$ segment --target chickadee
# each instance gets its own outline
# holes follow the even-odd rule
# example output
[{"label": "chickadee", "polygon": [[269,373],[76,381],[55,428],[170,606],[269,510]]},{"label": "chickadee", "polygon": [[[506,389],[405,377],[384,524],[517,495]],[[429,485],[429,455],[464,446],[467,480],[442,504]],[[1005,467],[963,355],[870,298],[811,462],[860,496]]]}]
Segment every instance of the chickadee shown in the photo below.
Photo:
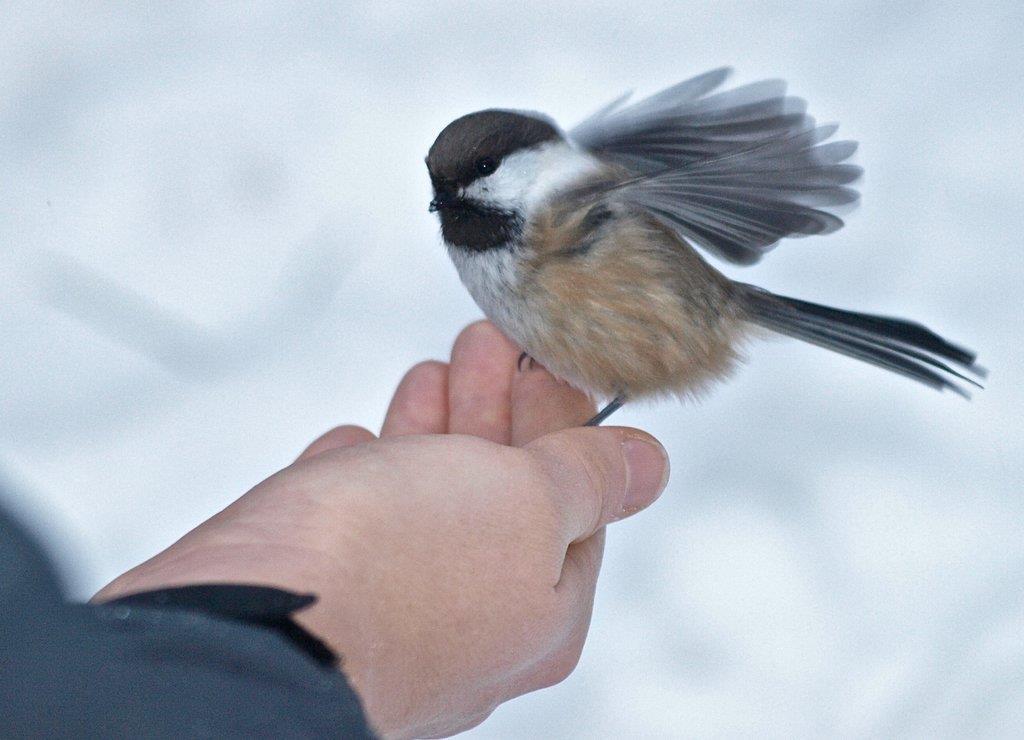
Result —
[{"label": "chickadee", "polygon": [[954,379],[981,386],[947,362],[981,377],[973,352],[952,344],[921,325],[905,320],[841,310],[781,296],[728,278],[707,263],[692,244],[734,264],[754,264],[782,238],[831,233],[844,224],[834,211],[857,200],[858,192],[850,187],[862,170],[846,162],[857,146],[853,141],[828,141],[837,126],[816,126],[803,100],[786,95],[782,81],[764,81],[717,93],[730,71],[718,68],[628,106],[621,97],[566,133],[543,114],[492,109],[465,115],[443,128],[426,157],[443,239],[465,285],[484,313],[529,356],[571,385],[610,402],[589,424],[596,426],[626,401],[665,394],[694,395],[735,369],[744,341],[766,330],[795,337],[899,373],[937,389],[968,395]]}]

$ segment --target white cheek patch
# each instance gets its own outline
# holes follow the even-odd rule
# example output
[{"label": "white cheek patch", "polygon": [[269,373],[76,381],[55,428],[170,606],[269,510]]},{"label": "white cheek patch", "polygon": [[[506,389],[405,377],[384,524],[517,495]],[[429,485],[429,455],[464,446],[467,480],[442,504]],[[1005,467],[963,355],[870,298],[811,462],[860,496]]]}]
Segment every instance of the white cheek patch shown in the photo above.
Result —
[{"label": "white cheek patch", "polygon": [[593,172],[600,166],[597,160],[587,153],[573,148],[565,141],[545,143],[537,147],[517,152],[505,158],[491,175],[479,178],[461,192],[464,196],[503,210],[517,210],[527,216],[552,193]]},{"label": "white cheek patch", "polygon": [[527,150],[506,157],[492,174],[478,179],[465,188],[464,193],[469,198],[501,207],[520,206],[525,196],[536,179],[540,166],[540,158],[536,150]]}]

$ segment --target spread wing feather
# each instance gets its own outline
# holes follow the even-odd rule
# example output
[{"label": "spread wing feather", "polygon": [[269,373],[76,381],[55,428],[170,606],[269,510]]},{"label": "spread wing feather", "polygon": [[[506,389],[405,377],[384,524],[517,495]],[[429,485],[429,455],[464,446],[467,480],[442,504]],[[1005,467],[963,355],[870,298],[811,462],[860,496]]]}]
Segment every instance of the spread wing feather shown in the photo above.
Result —
[{"label": "spread wing feather", "polygon": [[845,162],[857,148],[853,141],[824,142],[835,133],[836,126],[817,126],[801,99],[785,95],[784,81],[766,80],[715,94],[730,72],[725,68],[705,73],[629,106],[623,97],[602,109],[569,132],[575,143],[632,174],[611,188],[617,198],[641,207],[678,234],[728,260],[746,265],[757,261],[783,237],[830,233],[844,225],[833,209],[855,203],[859,195],[849,185],[861,175],[860,168]]}]

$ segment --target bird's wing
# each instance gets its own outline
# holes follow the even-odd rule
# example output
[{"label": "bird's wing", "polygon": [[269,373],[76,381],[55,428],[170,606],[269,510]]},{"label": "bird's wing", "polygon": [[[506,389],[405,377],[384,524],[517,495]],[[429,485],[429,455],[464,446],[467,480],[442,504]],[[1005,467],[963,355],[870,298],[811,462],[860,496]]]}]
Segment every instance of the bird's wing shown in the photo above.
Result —
[{"label": "bird's wing", "polygon": [[613,188],[617,198],[643,208],[679,235],[734,263],[752,264],[784,237],[830,233],[844,224],[832,210],[857,201],[858,193],[848,186],[861,175],[861,168],[845,162],[857,148],[853,141],[824,142],[836,131],[836,126],[816,126],[803,100],[786,95],[784,81],[766,80],[715,93],[731,71],[724,67],[690,79],[629,106],[622,97],[591,116],[570,132],[571,140],[600,158],[631,173]]}]

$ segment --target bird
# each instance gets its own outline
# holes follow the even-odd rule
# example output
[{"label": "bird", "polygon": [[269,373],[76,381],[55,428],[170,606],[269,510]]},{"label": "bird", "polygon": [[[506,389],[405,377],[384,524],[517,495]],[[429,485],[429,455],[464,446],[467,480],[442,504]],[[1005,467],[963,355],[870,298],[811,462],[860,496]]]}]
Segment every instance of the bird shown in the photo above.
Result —
[{"label": "bird", "polygon": [[833,138],[838,126],[817,124],[803,99],[787,94],[785,81],[769,79],[723,90],[731,70],[725,66],[693,77],[635,103],[622,95],[566,132],[544,113],[490,108],[456,118],[439,133],[425,159],[434,195],[428,209],[439,216],[441,237],[463,283],[484,314],[524,352],[520,359],[538,363],[560,379],[606,404],[587,424],[598,425],[626,402],[667,396],[698,397],[734,372],[752,340],[781,334],[808,342],[965,397],[985,374],[972,352],[909,320],[840,309],[780,295],[727,277],[702,254],[737,265],[755,264],[784,238],[831,234],[843,226],[842,215],[858,202],[861,168],[849,161],[858,144]]}]

